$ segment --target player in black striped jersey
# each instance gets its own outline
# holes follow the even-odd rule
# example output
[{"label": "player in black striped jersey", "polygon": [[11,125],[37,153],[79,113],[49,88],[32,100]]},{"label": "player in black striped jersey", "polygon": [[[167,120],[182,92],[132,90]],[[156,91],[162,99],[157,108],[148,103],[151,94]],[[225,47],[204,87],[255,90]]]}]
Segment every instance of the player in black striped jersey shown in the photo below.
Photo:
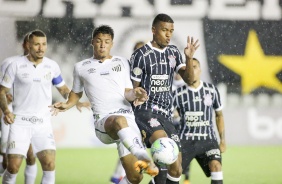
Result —
[{"label": "player in black striped jersey", "polygon": [[[225,137],[223,113],[222,112],[222,104],[220,99],[220,95],[217,88],[213,85],[202,81],[200,79],[201,70],[199,61],[194,58],[193,60],[194,76],[194,80],[193,84],[183,86],[176,89],[173,93],[173,104],[180,114],[181,122],[179,129],[179,135],[182,147],[182,167],[185,169],[190,163],[193,158],[195,158],[208,178],[211,176],[211,184],[223,184],[223,178],[221,160],[221,153],[225,152],[226,148]],[[219,145],[218,143],[216,133],[213,127],[213,111],[215,114],[216,124],[220,140]]]},{"label": "player in black striped jersey", "polygon": [[[192,59],[195,52],[199,46],[198,42],[188,36],[187,47],[183,50],[186,58],[186,63],[183,62],[181,54],[177,47],[169,44],[174,31],[174,22],[171,17],[165,14],[158,14],[154,19],[152,25],[153,40],[149,42],[139,49],[134,52],[131,57],[131,77],[135,88],[141,86],[147,91],[149,98],[145,103],[135,108],[135,113],[136,121],[141,132],[144,141],[149,148],[156,139],[163,137],[170,137],[180,146],[180,142],[175,128],[172,123],[171,116],[172,94],[172,85],[174,72],[178,72],[186,83],[191,84],[194,80],[193,74]],[[160,174],[154,178],[154,183],[158,183],[175,184],[179,183],[182,171],[181,164],[181,154],[180,152],[178,160],[166,168],[160,168]],[[165,170],[164,173],[161,171]]]}]

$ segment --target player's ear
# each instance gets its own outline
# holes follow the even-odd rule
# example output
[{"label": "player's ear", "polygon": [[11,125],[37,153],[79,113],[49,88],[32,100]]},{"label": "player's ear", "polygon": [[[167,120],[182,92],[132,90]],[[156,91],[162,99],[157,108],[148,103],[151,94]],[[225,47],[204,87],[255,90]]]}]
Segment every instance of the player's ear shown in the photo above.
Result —
[{"label": "player's ear", "polygon": [[92,38],[91,42],[91,46],[94,46],[93,43],[94,40]]},{"label": "player's ear", "polygon": [[156,29],[153,25],[152,28],[152,30],[151,28],[153,35],[155,35],[156,31]]}]

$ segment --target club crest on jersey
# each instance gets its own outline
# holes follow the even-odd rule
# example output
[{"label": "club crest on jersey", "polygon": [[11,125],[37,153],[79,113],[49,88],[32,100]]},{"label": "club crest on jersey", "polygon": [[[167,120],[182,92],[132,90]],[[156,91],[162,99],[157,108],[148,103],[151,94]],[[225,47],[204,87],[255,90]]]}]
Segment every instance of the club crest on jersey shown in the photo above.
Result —
[{"label": "club crest on jersey", "polygon": [[138,67],[136,67],[133,69],[133,73],[136,75],[138,75],[142,74],[142,69]]},{"label": "club crest on jersey", "polygon": [[211,106],[212,104],[212,95],[208,94],[205,94],[204,97],[204,104],[207,106]]},{"label": "club crest on jersey", "polygon": [[173,68],[176,66],[176,59],[175,61],[176,56],[170,55],[168,56],[170,67]]},{"label": "club crest on jersey", "polygon": [[120,72],[121,70],[121,65],[119,63],[118,65],[113,67],[112,70],[116,72]]},{"label": "club crest on jersey", "polygon": [[148,123],[149,123],[151,127],[155,127],[160,126],[160,122],[155,118],[151,118]]}]

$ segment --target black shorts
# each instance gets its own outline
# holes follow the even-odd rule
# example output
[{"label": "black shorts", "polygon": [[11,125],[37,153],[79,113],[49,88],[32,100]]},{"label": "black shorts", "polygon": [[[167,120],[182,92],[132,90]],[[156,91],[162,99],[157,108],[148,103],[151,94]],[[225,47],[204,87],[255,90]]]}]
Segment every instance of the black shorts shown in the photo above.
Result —
[{"label": "black shorts", "polygon": [[164,130],[169,138],[173,139],[179,147],[179,151],[181,152],[181,146],[179,137],[175,128],[171,120],[164,115],[156,114],[150,111],[140,110],[136,112],[135,113],[135,119],[138,126],[140,130],[142,137],[143,140],[147,147],[148,148],[152,147],[151,146],[151,142],[150,144],[149,139],[154,132],[158,130]]},{"label": "black shorts", "polygon": [[208,165],[211,160],[218,160],[221,164],[222,160],[221,155],[219,148],[218,141],[209,139],[205,140],[183,140],[182,138],[181,142],[182,148],[182,167],[185,172],[186,166],[187,168],[194,157],[197,161],[201,167],[207,177],[210,177],[210,170]]}]

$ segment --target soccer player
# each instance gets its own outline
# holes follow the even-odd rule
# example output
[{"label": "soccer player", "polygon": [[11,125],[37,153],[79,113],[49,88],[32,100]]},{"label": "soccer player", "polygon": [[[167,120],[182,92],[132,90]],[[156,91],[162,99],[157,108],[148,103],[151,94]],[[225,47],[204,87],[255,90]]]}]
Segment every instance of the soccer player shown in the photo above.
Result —
[{"label": "soccer player", "polygon": [[[24,171],[25,179],[25,183],[30,184],[34,183],[36,178],[37,172],[36,158],[35,157],[33,153],[32,146],[30,144],[27,154],[25,172]],[[4,171],[7,167],[7,159],[6,154],[8,138],[10,125],[4,123],[4,116],[1,116],[1,153],[3,156],[3,161],[0,166],[2,173],[1,171],[2,175]],[[28,55],[29,52],[27,47],[28,39],[28,34],[26,34],[23,41],[22,46],[24,52],[22,56],[16,56],[10,57],[6,59],[1,63],[0,80],[2,81],[5,73],[7,69],[11,62],[18,59],[23,56]],[[6,95],[6,97],[8,105],[9,110],[12,112],[12,103],[11,103],[13,99],[12,93],[13,93],[11,89]]]},{"label": "soccer player", "polygon": [[141,104],[147,99],[146,91],[141,88],[133,88],[130,78],[129,63],[125,58],[117,56],[112,56],[110,52],[113,45],[114,33],[113,29],[109,26],[105,25],[101,25],[94,30],[92,35],[93,57],[86,59],[75,64],[74,71],[74,78],[73,87],[67,102],[59,102],[51,106],[54,116],[59,112],[64,111],[72,107],[81,97],[84,90],[92,106],[94,121],[96,135],[100,141],[106,144],[116,143],[120,159],[125,171],[126,175],[119,183],[121,184],[140,183],[143,177],[142,170],[153,176],[158,173],[158,168],[155,166],[142,143],[140,132],[136,124],[132,108],[129,102],[134,101],[135,106]]},{"label": "soccer player", "polygon": [[[111,180],[110,178],[111,183],[116,184],[118,184],[125,174],[124,168],[123,167],[120,161],[121,160],[118,160],[114,173],[112,175]],[[136,42],[133,48],[133,52],[134,51],[139,48],[143,46],[145,43],[143,41],[139,41],[137,42]]]},{"label": "soccer player", "polygon": [[[180,148],[180,140],[171,119],[172,91],[171,93],[174,72],[178,72],[186,83],[191,84],[194,80],[193,75],[192,60],[194,53],[199,46],[198,41],[194,42],[194,39],[188,36],[187,43],[187,47],[183,50],[186,58],[186,63],[183,63],[181,54],[175,45],[169,45],[174,29],[174,22],[171,17],[165,14],[158,14],[154,19],[152,25],[153,40],[149,42],[134,52],[131,57],[131,78],[133,81],[133,86],[138,87],[140,86],[145,89],[148,94],[149,98],[146,102],[134,109],[135,112],[136,122],[140,130],[147,147],[150,147],[153,142],[159,138],[164,137],[168,137],[174,140]],[[154,178],[154,183],[160,183],[175,184],[179,183],[182,171],[181,164],[181,153],[180,153],[177,161],[167,167],[168,171],[165,167],[160,169],[160,174]]]},{"label": "soccer player", "polygon": [[[50,184],[55,183],[55,153],[56,147],[50,120],[51,118],[51,114],[49,108],[52,102],[52,93],[51,89],[52,85],[55,85],[60,93],[64,98],[68,97],[70,91],[63,80],[59,66],[56,62],[44,56],[47,48],[47,38],[44,32],[40,30],[34,30],[28,34],[28,41],[27,45],[29,50],[29,55],[20,57],[12,62],[11,62],[6,71],[0,86],[0,106],[3,112],[5,122],[11,124],[10,127],[7,151],[8,166],[3,175],[2,183],[6,184],[16,183],[16,177],[23,159],[26,155],[30,144],[32,144],[32,148],[40,162],[43,171],[43,175],[41,183],[45,184],[46,183]],[[6,95],[12,86],[13,90],[13,114],[9,109],[7,104]]]},{"label": "soccer player", "polygon": [[[226,148],[225,137],[223,113],[222,112],[222,106],[218,89],[213,85],[200,80],[201,69],[200,68],[200,62],[195,58],[193,59],[194,77],[194,81],[192,84],[183,86],[174,91],[173,96],[173,104],[175,108],[177,108],[181,118],[181,124],[179,130],[179,136],[181,140],[182,148],[182,167],[185,169],[190,163],[193,158],[195,158],[208,178],[211,176],[211,184],[223,184],[223,177],[221,161],[221,153],[225,152]],[[213,112],[215,113],[216,124],[220,139],[219,145],[217,139],[213,126]]]}]

